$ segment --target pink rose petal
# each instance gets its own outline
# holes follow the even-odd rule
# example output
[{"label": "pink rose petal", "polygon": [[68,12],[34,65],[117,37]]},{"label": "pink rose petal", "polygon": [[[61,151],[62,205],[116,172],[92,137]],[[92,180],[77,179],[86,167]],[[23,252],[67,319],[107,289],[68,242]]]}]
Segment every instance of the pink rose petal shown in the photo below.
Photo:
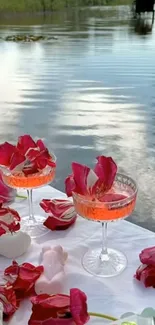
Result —
[{"label": "pink rose petal", "polygon": [[139,256],[140,257],[140,261],[144,264],[149,265],[154,265],[155,267],[155,246],[149,248],[147,248],[143,250],[142,251]]},{"label": "pink rose petal", "polygon": [[85,293],[78,289],[75,288],[70,290],[70,307],[72,316],[76,324],[77,325],[82,325],[86,324],[89,320],[90,318],[87,309],[87,297],[85,294]]},{"label": "pink rose petal", "polygon": [[52,230],[64,230],[71,226],[76,220],[77,216],[73,203],[68,200],[58,200],[54,199],[54,200],[43,199],[40,203],[40,205],[44,210],[45,212],[50,214],[50,215],[46,220],[44,223],[44,225],[48,228]]}]

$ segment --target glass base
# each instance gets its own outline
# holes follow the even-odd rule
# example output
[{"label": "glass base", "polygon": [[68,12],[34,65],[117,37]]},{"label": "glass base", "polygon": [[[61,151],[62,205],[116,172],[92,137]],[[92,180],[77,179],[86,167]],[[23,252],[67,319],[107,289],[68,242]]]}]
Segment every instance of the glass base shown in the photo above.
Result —
[{"label": "glass base", "polygon": [[115,276],[119,274],[126,268],[127,264],[127,260],[126,256],[122,253],[116,250],[109,248],[108,249],[108,258],[102,259],[101,261],[101,248],[91,250],[87,251],[82,260],[82,264],[85,270],[90,273],[96,276],[101,277],[111,277]]},{"label": "glass base", "polygon": [[35,220],[33,221],[32,219],[31,221],[29,216],[25,216],[21,218],[21,230],[29,234],[31,238],[36,238],[41,237],[47,234],[50,230],[43,225],[44,221],[45,221],[45,217],[44,217],[40,215],[36,215],[34,216]]}]

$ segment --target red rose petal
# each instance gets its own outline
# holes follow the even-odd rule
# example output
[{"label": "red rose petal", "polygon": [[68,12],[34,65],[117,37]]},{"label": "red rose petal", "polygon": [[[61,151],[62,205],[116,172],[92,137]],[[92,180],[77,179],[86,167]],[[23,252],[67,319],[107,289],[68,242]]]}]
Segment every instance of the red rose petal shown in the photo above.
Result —
[{"label": "red rose petal", "polygon": [[26,155],[27,151],[31,148],[36,148],[36,144],[35,142],[30,135],[22,135],[24,136],[20,136],[18,139],[17,148],[21,154]]},{"label": "red rose petal", "polygon": [[44,308],[50,308],[48,309],[54,308],[58,309],[63,308],[68,308],[70,305],[70,297],[67,295],[62,294],[54,295],[42,294],[31,298],[31,301],[33,305],[39,305]]},{"label": "red rose petal", "polygon": [[0,205],[0,235],[4,234],[5,233],[11,231],[9,232],[14,232],[20,229],[20,225],[19,220],[20,222],[20,217],[17,211],[14,210],[6,207],[3,207],[3,205]]},{"label": "red rose petal", "polygon": [[87,297],[84,292],[83,292],[80,290],[75,288],[70,290],[70,307],[72,316],[76,324],[77,325],[82,325],[86,324],[89,320],[90,319],[89,315],[87,311]]},{"label": "red rose petal", "polygon": [[141,265],[137,270],[135,275],[134,277],[138,280],[142,282],[145,286],[146,287],[155,287],[155,267],[152,265]]},{"label": "red rose petal", "polygon": [[17,303],[15,293],[12,286],[9,284],[8,284],[4,286],[0,286],[0,301],[3,305],[3,309],[4,319],[7,320],[8,320],[9,317],[12,316],[17,309]]},{"label": "red rose petal", "polygon": [[6,269],[4,273],[6,275],[4,276],[14,277],[14,266],[16,266],[16,274],[17,272],[17,267],[18,269],[18,276],[13,284],[13,287],[15,291],[17,299],[19,302],[26,297],[30,296],[30,295],[34,294],[34,286],[37,279],[39,278],[43,271],[43,266],[40,266],[36,267],[29,263],[25,263],[19,266],[16,262],[16,264],[13,263],[13,268],[10,267]]},{"label": "red rose petal", "polygon": [[30,135],[23,135],[18,138],[18,142],[16,147],[8,143],[7,142],[1,145],[0,146],[0,164],[3,165],[8,166],[11,171],[15,172],[23,172],[25,176],[27,176],[34,173],[37,173],[42,170],[47,166],[54,168],[56,167],[56,163],[53,160],[52,156],[50,155],[48,150],[42,140],[40,138],[35,144],[35,142]]},{"label": "red rose petal", "polygon": [[104,194],[110,190],[114,182],[117,170],[117,166],[111,157],[110,157],[101,156],[97,157],[98,162],[93,170],[86,166],[75,162],[72,163],[72,168],[73,174],[68,176],[65,181],[65,184],[66,194],[71,197],[73,192],[77,193],[86,197],[93,200],[102,198]]},{"label": "red rose petal", "polygon": [[38,139],[36,143],[36,144],[40,151],[45,151],[46,149],[46,147],[44,143],[41,139]]},{"label": "red rose petal", "polygon": [[39,295],[30,299],[33,305],[32,310],[32,314],[28,324],[30,325],[35,324],[35,320],[37,325],[39,320],[42,324],[46,324],[46,320],[47,321],[47,325],[50,318],[51,323],[48,323],[51,324],[53,319],[57,319],[58,321],[59,315],[63,315],[62,316],[66,313],[69,308],[70,304],[70,297],[66,295],[60,295],[62,294],[52,296],[45,294],[41,295]]},{"label": "red rose petal", "polygon": [[34,318],[34,320],[31,318],[28,323],[28,325],[76,325],[74,321],[72,320],[74,319],[63,319],[53,318],[49,317],[51,318],[41,321],[43,320],[35,320]]},{"label": "red rose petal", "polygon": [[17,148],[13,145],[7,142],[6,142],[0,145],[0,165],[9,166],[10,164],[11,159],[13,154],[15,153],[16,149]]},{"label": "red rose petal", "polygon": [[26,160],[25,156],[23,155],[18,151],[14,153],[12,157],[10,163],[10,167],[9,165],[11,172],[12,170],[21,171],[23,169],[24,165],[24,164]]},{"label": "red rose petal", "polygon": [[33,162],[40,154],[40,152],[38,148],[36,147],[37,148],[32,148],[28,149],[27,154],[26,152],[26,156],[30,162]]},{"label": "red rose petal", "polygon": [[72,163],[72,167],[74,178],[74,179],[76,186],[76,192],[77,190],[79,194],[84,195],[89,195],[92,191],[93,188],[97,181],[97,178],[92,170],[88,167],[84,165],[82,165],[78,163]]},{"label": "red rose petal", "polygon": [[154,265],[155,267],[155,246],[152,247],[148,248],[147,248],[142,251],[139,256],[140,257],[140,261],[144,264],[150,265]]},{"label": "red rose petal", "polygon": [[8,282],[12,284],[13,283],[17,280],[18,277],[19,267],[18,263],[15,260],[14,262],[13,260],[12,265],[5,269],[4,274],[4,275]]},{"label": "red rose petal", "polygon": [[98,161],[94,169],[94,170],[96,174],[99,178],[98,187],[102,186],[102,193],[107,191],[112,187],[117,171],[117,166],[116,164],[111,157],[100,156],[96,158]]},{"label": "red rose petal", "polygon": [[64,222],[55,218],[51,216],[50,216],[45,220],[44,225],[44,226],[53,231],[57,230],[57,231],[61,230],[65,230],[72,226],[75,222],[77,217],[73,218],[70,222]]},{"label": "red rose petal", "polygon": [[31,175],[38,172],[37,165],[36,167],[33,163],[27,166],[24,166],[24,168],[22,170],[25,176]]},{"label": "red rose petal", "polygon": [[76,192],[76,184],[74,178],[74,176],[72,175],[70,175],[66,178],[65,183],[65,191],[68,197],[71,197],[73,192]]},{"label": "red rose petal", "polygon": [[14,199],[16,196],[16,190],[13,189],[7,186],[3,181],[2,174],[0,170],[0,201],[4,203],[9,203],[14,200]]},{"label": "red rose petal", "polygon": [[106,202],[104,203],[108,202],[112,202],[119,201],[123,200],[127,198],[127,196],[120,194],[111,193],[110,195],[110,193],[108,194],[102,195],[104,196],[99,198],[99,200],[102,202]]},{"label": "red rose petal", "polygon": [[45,220],[44,224],[48,229],[55,230],[64,230],[70,227],[76,220],[77,216],[73,203],[68,200],[60,200],[56,199],[52,200],[47,199],[43,199],[40,203],[40,205],[44,210],[46,213],[50,213],[51,215]]}]

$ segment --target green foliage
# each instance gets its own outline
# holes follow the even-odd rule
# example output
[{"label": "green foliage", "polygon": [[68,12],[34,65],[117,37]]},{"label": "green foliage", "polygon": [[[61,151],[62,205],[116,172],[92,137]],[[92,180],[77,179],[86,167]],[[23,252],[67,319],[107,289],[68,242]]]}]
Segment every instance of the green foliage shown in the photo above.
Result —
[{"label": "green foliage", "polygon": [[0,13],[5,12],[31,12],[48,11],[52,11],[62,9],[68,7],[78,6],[109,5],[130,4],[131,4],[132,0],[0,0]]}]

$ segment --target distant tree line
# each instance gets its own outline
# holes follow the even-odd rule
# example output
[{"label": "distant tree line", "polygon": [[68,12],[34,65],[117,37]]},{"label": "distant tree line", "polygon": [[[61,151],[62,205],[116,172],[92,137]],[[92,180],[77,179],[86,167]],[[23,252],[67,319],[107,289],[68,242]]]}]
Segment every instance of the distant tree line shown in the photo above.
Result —
[{"label": "distant tree line", "polygon": [[72,7],[88,6],[107,5],[128,4],[132,2],[132,0],[0,0],[0,12],[26,12],[51,11]]}]

